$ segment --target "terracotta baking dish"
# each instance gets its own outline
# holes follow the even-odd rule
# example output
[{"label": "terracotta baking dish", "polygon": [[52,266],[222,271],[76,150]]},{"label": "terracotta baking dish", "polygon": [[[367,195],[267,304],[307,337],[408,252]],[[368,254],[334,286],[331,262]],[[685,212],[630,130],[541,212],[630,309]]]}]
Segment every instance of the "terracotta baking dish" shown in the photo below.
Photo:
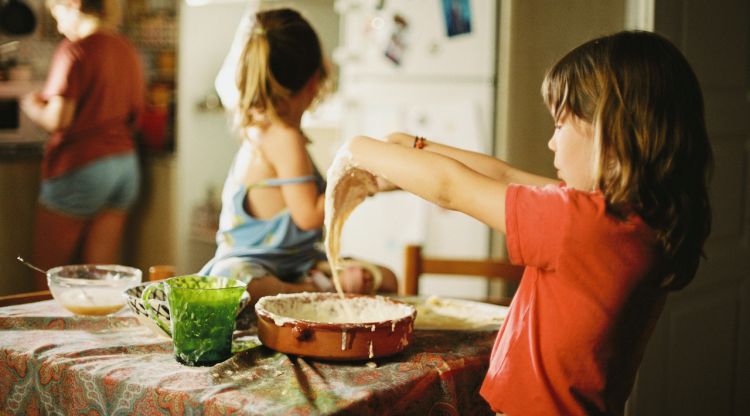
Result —
[{"label": "terracotta baking dish", "polygon": [[343,299],[336,293],[297,293],[263,297],[259,300],[255,307],[258,318],[258,337],[265,346],[284,353],[326,360],[344,361],[349,360],[365,360],[388,356],[401,352],[412,343],[414,321],[417,309],[408,304],[380,296],[348,295]]}]

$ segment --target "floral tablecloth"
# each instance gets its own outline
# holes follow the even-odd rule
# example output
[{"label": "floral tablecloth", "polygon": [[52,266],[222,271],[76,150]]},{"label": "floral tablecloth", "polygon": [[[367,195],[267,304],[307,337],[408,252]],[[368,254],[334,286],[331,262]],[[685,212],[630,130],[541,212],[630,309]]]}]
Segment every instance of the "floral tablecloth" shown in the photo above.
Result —
[{"label": "floral tablecloth", "polygon": [[401,354],[369,363],[332,363],[281,354],[260,345],[253,333],[238,331],[235,335],[235,356],[212,367],[186,367],[173,360],[171,340],[154,335],[127,310],[110,317],[76,317],[58,306],[52,301],[0,308],[0,414],[148,415],[153,414],[178,415],[307,415],[330,414],[382,415],[479,415],[492,413],[477,392],[487,369],[489,355],[495,335],[494,331],[416,331],[414,344]]}]

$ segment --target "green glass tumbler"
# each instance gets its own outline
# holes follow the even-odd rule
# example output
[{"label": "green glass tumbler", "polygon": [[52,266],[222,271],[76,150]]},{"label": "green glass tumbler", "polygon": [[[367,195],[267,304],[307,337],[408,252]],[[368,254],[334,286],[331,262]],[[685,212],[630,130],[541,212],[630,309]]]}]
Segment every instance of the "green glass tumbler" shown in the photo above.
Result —
[{"label": "green glass tumbler", "polygon": [[[246,284],[239,280],[230,278],[210,276],[179,276],[154,284],[163,286],[169,307],[170,327],[174,348],[174,356],[178,362],[191,366],[209,366],[223,361],[231,356],[232,336],[235,327],[237,310],[241,299],[246,292]],[[148,287],[144,293],[144,301],[148,296]]]}]

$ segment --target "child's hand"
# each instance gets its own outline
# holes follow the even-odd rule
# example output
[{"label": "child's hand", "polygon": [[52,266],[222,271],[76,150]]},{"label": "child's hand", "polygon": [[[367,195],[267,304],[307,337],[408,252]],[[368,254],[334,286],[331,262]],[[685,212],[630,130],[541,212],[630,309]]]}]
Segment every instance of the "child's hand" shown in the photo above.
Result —
[{"label": "child's hand", "polygon": [[41,96],[39,92],[32,92],[26,94],[21,98],[20,105],[22,109],[26,112],[30,112],[37,108],[44,106],[45,102]]}]

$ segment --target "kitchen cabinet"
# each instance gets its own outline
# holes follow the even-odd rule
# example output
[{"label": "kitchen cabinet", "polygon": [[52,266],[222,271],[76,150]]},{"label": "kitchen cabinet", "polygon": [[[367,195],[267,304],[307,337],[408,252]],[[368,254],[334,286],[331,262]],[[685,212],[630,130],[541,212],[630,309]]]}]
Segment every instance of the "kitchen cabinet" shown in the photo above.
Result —
[{"label": "kitchen cabinet", "polygon": [[32,290],[32,271],[17,261],[16,256],[20,255],[26,258],[30,257],[32,248],[32,234],[40,177],[41,145],[31,145],[21,148],[15,145],[0,145],[0,215],[0,295],[23,292]]},{"label": "kitchen cabinet", "polygon": [[143,62],[147,85],[145,112],[142,116],[139,134],[144,150],[150,153],[160,153],[173,151],[175,142],[175,106],[176,86],[175,82],[177,33],[177,12],[179,4],[178,0],[134,0],[122,3],[125,7],[122,28],[122,33],[130,39],[139,51]]},{"label": "kitchen cabinet", "polygon": [[144,272],[144,279],[150,266],[154,265],[175,263],[175,243],[173,238],[175,225],[174,209],[174,157],[168,154],[162,155],[147,155],[142,158],[142,173],[141,194],[138,202],[133,208],[123,243],[123,264],[139,268]]}]

